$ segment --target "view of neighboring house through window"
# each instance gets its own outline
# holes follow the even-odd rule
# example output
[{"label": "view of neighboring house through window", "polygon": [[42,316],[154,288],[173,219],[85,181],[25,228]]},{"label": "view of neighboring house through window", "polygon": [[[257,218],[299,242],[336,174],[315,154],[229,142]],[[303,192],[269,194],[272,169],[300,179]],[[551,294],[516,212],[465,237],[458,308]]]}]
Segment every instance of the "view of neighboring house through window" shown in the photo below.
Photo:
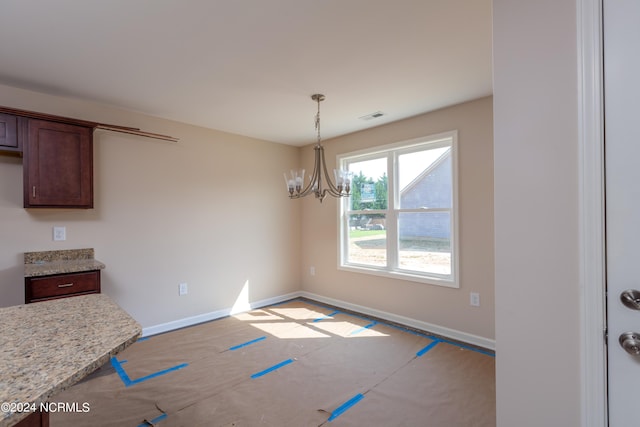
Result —
[{"label": "view of neighboring house through window", "polygon": [[457,288],[457,207],[456,172],[457,166],[456,131],[402,143],[339,156],[339,165],[352,173],[352,187],[351,196],[342,200],[340,212],[341,217],[340,238],[340,268],[375,274],[387,275]]}]

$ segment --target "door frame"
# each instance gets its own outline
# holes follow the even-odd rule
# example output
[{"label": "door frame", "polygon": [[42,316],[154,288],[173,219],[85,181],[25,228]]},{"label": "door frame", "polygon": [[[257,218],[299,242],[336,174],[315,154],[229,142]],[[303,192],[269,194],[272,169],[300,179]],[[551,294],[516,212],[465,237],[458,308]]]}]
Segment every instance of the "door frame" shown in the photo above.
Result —
[{"label": "door frame", "polygon": [[580,377],[581,425],[585,427],[608,426],[607,405],[607,376],[605,331],[606,325],[605,205],[604,140],[603,33],[602,0],[576,0],[577,58],[578,80],[578,134],[579,202],[580,270],[581,344]]}]

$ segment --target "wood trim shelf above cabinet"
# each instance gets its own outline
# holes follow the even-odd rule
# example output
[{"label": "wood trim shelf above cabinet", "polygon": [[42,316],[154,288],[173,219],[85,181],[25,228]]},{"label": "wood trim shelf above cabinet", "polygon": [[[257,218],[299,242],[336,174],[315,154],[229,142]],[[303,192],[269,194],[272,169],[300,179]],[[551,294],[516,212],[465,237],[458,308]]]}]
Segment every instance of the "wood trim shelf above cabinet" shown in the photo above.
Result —
[{"label": "wood trim shelf above cabinet", "polygon": [[23,183],[23,203],[25,208],[61,208],[90,209],[94,207],[93,194],[93,130],[100,129],[130,134],[173,142],[178,142],[177,138],[165,135],[142,131],[138,128],[112,125],[23,110],[0,106],[0,154],[18,155],[23,157],[24,178]]},{"label": "wood trim shelf above cabinet", "polygon": [[178,138],[167,135],[143,131],[139,128],[124,126],[101,123],[76,119],[60,116],[18,109],[2,106],[0,106],[0,113],[5,113],[21,117],[44,120],[52,122],[64,123],[92,128],[93,129],[99,129],[136,135],[148,138],[156,139],[173,142],[178,142]]}]

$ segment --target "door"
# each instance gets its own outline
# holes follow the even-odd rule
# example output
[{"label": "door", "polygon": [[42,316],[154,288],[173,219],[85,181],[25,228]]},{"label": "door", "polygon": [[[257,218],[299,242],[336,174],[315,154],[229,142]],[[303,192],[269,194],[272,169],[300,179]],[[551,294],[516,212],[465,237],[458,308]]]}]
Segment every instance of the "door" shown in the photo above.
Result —
[{"label": "door", "polygon": [[640,23],[640,0],[604,0],[604,70],[606,205],[608,360],[609,427],[640,426],[638,414],[640,407],[640,353],[640,328],[640,293],[636,294],[632,290],[640,290]]}]

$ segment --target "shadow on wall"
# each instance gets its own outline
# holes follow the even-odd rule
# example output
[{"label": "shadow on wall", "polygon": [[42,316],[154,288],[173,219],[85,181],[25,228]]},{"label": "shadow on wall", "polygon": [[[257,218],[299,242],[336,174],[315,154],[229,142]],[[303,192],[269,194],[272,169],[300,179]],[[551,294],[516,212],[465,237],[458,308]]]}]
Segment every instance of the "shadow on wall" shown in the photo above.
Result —
[{"label": "shadow on wall", "polygon": [[[18,265],[6,269],[0,270],[0,307],[5,307],[24,304],[24,270],[22,258],[18,264]],[[20,289],[20,291],[16,292],[16,288]]]}]

